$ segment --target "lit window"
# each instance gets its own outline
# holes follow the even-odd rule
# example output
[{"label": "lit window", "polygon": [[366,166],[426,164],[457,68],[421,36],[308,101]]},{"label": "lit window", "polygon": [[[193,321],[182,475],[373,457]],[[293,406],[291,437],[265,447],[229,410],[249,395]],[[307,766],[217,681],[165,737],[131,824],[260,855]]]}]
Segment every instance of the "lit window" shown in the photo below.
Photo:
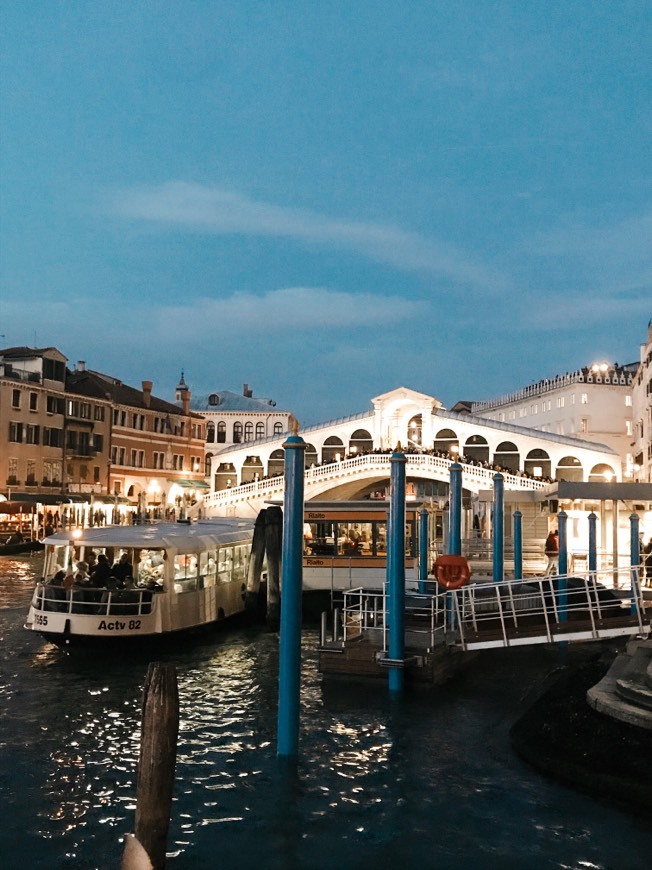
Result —
[{"label": "lit window", "polygon": [[626,395],[625,398],[625,405],[629,407],[633,406],[632,405],[632,396],[630,395]]},{"label": "lit window", "polygon": [[588,404],[588,394],[586,393],[582,393],[581,396],[581,404]]}]

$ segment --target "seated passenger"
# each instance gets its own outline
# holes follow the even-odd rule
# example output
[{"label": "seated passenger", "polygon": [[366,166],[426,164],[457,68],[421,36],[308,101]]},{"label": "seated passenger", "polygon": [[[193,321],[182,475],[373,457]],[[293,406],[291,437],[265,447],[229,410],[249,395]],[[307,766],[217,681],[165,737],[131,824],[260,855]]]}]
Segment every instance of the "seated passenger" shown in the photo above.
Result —
[{"label": "seated passenger", "polygon": [[112,576],[116,577],[120,586],[124,586],[126,579],[133,577],[133,567],[129,560],[129,553],[123,552],[118,561],[114,563],[111,569]]},{"label": "seated passenger", "polygon": [[91,585],[95,588],[106,588],[108,580],[111,576],[111,568],[107,556],[104,554],[99,554],[97,561],[97,564],[91,574]]}]

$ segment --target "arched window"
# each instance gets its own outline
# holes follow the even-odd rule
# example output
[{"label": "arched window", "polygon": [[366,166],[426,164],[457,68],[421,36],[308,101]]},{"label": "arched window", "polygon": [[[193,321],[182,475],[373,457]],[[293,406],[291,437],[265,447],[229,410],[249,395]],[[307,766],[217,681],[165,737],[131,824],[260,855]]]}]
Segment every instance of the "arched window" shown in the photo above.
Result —
[{"label": "arched window", "polygon": [[219,396],[216,394],[210,394],[208,398],[208,404],[212,406],[216,406],[219,405],[220,399],[219,401]]},{"label": "arched window", "polygon": [[259,456],[247,456],[242,468],[241,481],[242,484],[254,481],[263,478],[263,466]]},{"label": "arched window", "polygon": [[207,453],[205,457],[205,466],[204,473],[205,477],[210,477],[211,471],[211,463],[213,454]]},{"label": "arched window", "polygon": [[248,442],[253,440],[253,435],[254,429],[253,422],[250,421],[245,423],[244,430],[244,442]]},{"label": "arched window", "polygon": [[421,444],[422,422],[422,415],[418,414],[409,421],[407,435],[408,441],[419,445]]},{"label": "arched window", "polygon": [[262,422],[257,422],[256,425],[256,439],[260,439],[264,437],[265,435],[265,430],[264,423]]},{"label": "arched window", "polygon": [[235,422],[233,426],[233,443],[241,443],[243,439],[243,427],[241,422]]},{"label": "arched window", "polygon": [[307,443],[304,453],[304,467],[309,468],[314,465],[316,465],[318,461],[318,457],[316,449],[313,444]]},{"label": "arched window", "polygon": [[283,425],[282,423],[278,421],[274,423],[273,434],[276,435],[281,435],[283,432]]},{"label": "arched window", "polygon": [[223,421],[219,421],[217,427],[217,443],[226,443],[226,423]]},{"label": "arched window", "polygon": [[214,443],[215,439],[215,425],[212,421],[207,423],[206,438],[206,443]]}]

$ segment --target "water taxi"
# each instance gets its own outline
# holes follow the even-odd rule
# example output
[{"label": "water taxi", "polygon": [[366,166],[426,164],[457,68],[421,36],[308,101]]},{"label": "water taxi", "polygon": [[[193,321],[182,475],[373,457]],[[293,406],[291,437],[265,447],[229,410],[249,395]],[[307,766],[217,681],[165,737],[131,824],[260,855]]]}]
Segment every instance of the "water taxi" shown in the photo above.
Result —
[{"label": "water taxi", "polygon": [[181,522],[130,526],[109,526],[62,531],[46,538],[43,575],[35,588],[25,625],[26,629],[38,632],[54,643],[67,643],[82,640],[144,638],[173,634],[206,626],[245,610],[246,581],[254,527],[252,520],[237,518],[216,518],[191,524]]}]

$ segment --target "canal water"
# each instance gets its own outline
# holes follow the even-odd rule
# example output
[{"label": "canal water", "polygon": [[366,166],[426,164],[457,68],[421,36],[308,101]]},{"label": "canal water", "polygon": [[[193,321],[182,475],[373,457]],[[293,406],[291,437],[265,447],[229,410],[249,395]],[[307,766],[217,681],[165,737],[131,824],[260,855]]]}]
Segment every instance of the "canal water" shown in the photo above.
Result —
[{"label": "canal water", "polygon": [[486,652],[445,687],[409,690],[398,703],[389,700],[385,686],[323,681],[316,669],[317,630],[304,632],[300,760],[295,772],[277,762],[275,751],[278,656],[278,636],[259,628],[232,627],[155,653],[62,651],[22,628],[40,557],[0,558],[0,808],[0,860],[2,868],[119,868],[124,833],[132,831],[142,692],[149,660],[175,662],[179,676],[181,719],[168,866],[174,870],[213,868],[457,868],[605,868],[643,870],[652,854],[652,821],[548,780],[525,764],[511,751],[508,728],[559,662],[553,649]]}]

